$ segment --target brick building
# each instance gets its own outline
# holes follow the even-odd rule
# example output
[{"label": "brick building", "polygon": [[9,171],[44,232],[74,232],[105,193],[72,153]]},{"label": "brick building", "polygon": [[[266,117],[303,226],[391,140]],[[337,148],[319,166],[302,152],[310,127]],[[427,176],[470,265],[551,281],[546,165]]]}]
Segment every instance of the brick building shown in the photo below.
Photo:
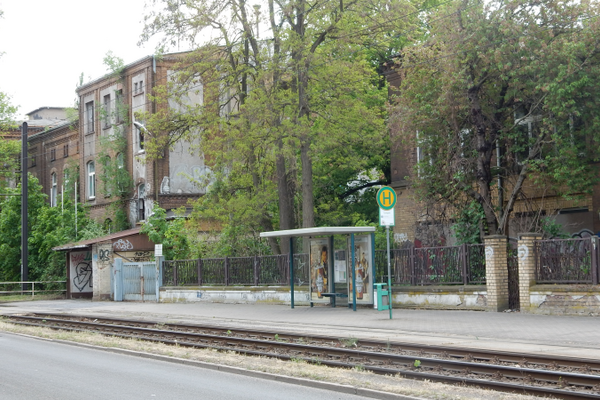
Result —
[{"label": "brick building", "polygon": [[[148,216],[155,201],[168,211],[185,205],[190,201],[206,193],[206,187],[199,183],[210,170],[205,166],[202,152],[189,152],[190,147],[199,148],[198,143],[179,141],[163,150],[162,157],[148,159],[144,147],[144,135],[160,136],[166,132],[148,132],[140,116],[146,113],[156,113],[158,105],[151,96],[157,87],[166,85],[170,75],[186,53],[165,54],[160,57],[148,56],[125,66],[118,73],[110,74],[83,85],[76,90],[79,100],[79,138],[81,149],[79,160],[80,179],[81,183],[79,193],[81,201],[90,206],[92,218],[110,225],[118,218],[117,211],[121,209],[121,216],[125,214],[130,228]],[[200,84],[195,91],[186,93],[187,100],[195,105],[203,103],[202,88]],[[114,185],[114,178],[123,179],[118,171],[127,171],[128,180]]]},{"label": "brick building", "polygon": [[[418,161],[423,159],[423,152],[417,147],[402,142],[394,132],[393,124],[390,131],[391,137],[391,186],[395,189],[397,196],[395,215],[394,240],[400,245],[405,242],[413,243],[417,246],[453,245],[455,240],[452,233],[452,220],[453,210],[449,205],[441,203],[429,203],[418,200],[410,181],[416,178]],[[527,179],[522,190],[524,195],[515,202],[508,226],[508,236],[515,237],[520,233],[530,231],[532,215],[553,217],[554,221],[562,227],[563,231],[574,236],[588,236],[600,231],[600,185],[595,186],[592,194],[581,193],[567,198],[557,195],[547,188],[536,186],[532,179]],[[400,76],[396,70],[397,65],[390,64],[383,70],[390,87],[390,97],[399,96]]]},{"label": "brick building", "polygon": [[51,205],[56,206],[60,204],[62,195],[66,192],[74,193],[76,183],[78,179],[77,174],[79,155],[79,125],[78,121],[71,122],[63,120],[62,123],[52,128],[30,133],[28,137],[29,154],[28,161],[28,172],[37,177],[46,194]]}]

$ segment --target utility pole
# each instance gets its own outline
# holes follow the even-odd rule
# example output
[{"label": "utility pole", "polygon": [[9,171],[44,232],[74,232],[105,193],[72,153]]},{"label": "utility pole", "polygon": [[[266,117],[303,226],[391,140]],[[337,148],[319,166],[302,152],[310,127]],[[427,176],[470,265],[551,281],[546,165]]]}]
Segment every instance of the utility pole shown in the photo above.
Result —
[{"label": "utility pole", "polygon": [[[22,127],[22,139],[21,162],[21,186],[22,190],[21,197],[21,235],[21,254],[22,258],[21,269],[21,281],[24,282],[28,280],[28,176],[27,172],[28,166],[28,148],[27,144],[28,126],[26,122],[23,122]],[[28,286],[24,283],[22,283],[22,290],[26,290]]]}]

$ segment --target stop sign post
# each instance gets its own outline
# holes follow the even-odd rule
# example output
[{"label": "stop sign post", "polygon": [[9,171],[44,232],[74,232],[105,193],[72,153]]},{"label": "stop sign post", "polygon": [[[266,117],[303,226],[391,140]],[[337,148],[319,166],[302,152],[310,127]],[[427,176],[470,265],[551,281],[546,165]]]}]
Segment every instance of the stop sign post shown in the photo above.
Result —
[{"label": "stop sign post", "polygon": [[392,188],[385,186],[380,188],[377,194],[377,202],[379,206],[380,226],[386,226],[387,246],[388,276],[389,314],[391,320],[392,318],[392,296],[391,275],[390,252],[389,227],[395,225],[395,213],[394,209],[396,202],[396,193]]}]

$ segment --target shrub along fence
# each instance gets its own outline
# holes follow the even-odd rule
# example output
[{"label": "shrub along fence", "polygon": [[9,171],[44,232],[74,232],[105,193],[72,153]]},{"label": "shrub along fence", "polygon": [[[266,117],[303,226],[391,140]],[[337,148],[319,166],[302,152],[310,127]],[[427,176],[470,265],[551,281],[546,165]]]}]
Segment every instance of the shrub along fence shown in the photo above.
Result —
[{"label": "shrub along fence", "polygon": [[[392,284],[397,285],[452,285],[485,284],[485,264],[484,245],[470,245],[421,248],[412,247],[391,250],[390,259],[392,270]],[[233,257],[202,259],[165,261],[163,265],[163,281],[166,286],[207,285],[289,285],[289,270],[288,255],[277,255],[275,256]],[[309,267],[308,254],[295,254],[294,259],[294,271],[295,283],[300,285],[308,283]],[[387,252],[379,249],[375,254],[376,281],[381,282],[387,281]]]}]

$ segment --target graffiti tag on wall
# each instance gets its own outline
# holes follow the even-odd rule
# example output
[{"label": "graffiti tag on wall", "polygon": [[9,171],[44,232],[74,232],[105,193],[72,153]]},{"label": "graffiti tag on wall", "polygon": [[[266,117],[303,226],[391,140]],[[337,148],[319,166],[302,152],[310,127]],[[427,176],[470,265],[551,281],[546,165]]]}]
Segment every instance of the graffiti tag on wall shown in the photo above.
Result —
[{"label": "graffiti tag on wall", "polygon": [[87,251],[82,252],[74,252],[70,254],[70,273],[72,285],[70,289],[74,292],[76,291],[83,292],[88,292],[92,291],[93,282],[92,279],[93,274],[92,271],[91,252]]},{"label": "graffiti tag on wall", "polygon": [[110,261],[110,250],[108,249],[100,249],[98,252],[100,261],[101,261],[105,262]]},{"label": "graffiti tag on wall", "polygon": [[113,248],[117,250],[122,251],[133,250],[133,246],[131,242],[128,240],[119,239],[118,241],[113,244]]}]

